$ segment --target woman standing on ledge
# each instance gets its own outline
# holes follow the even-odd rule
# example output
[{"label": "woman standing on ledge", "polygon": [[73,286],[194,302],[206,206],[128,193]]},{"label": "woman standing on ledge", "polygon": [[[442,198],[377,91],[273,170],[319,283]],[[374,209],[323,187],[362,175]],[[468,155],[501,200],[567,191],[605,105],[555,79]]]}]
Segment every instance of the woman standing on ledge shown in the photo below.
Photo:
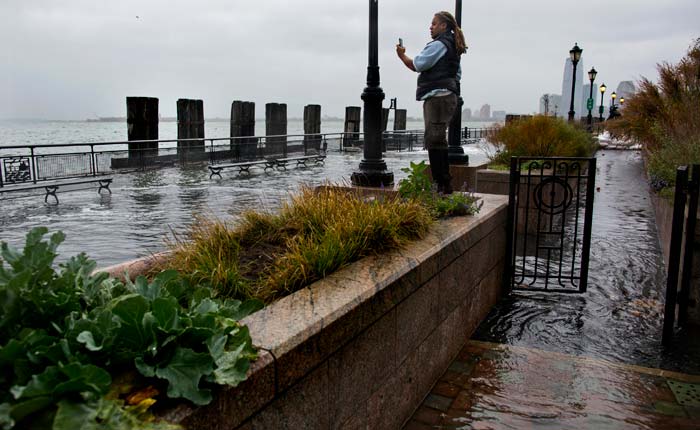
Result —
[{"label": "woman standing on ledge", "polygon": [[423,108],[425,127],[425,145],[428,150],[429,159],[433,180],[437,183],[438,191],[447,194],[452,192],[446,132],[449,123],[455,112],[457,105],[457,97],[460,91],[459,81],[461,76],[460,57],[467,49],[462,31],[455,19],[449,12],[443,11],[435,14],[430,25],[430,34],[432,39],[419,54],[412,59],[405,54],[405,48],[400,44],[396,46],[396,52],[404,64],[411,70],[419,73],[416,99],[424,102]]}]

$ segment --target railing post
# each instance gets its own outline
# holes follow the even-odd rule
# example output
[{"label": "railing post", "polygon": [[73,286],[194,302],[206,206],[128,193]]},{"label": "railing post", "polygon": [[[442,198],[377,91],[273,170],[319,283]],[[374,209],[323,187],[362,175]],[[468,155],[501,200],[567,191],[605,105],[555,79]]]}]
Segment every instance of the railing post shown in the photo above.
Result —
[{"label": "railing post", "polygon": [[673,209],[672,228],[669,253],[669,259],[665,299],[664,319],[663,323],[662,342],[663,346],[668,346],[672,338],[675,324],[677,297],[678,293],[678,278],[680,266],[680,258],[682,242],[683,224],[686,202],[686,191],[688,174],[687,170],[687,166],[682,166],[677,169]]},{"label": "railing post", "polygon": [[93,177],[96,176],[97,164],[95,157],[94,146],[93,144],[90,145],[91,153],[91,168]]},{"label": "railing post", "polygon": [[513,251],[514,236],[516,233],[514,224],[515,222],[515,214],[517,210],[516,194],[518,185],[520,180],[520,176],[519,161],[517,157],[511,157],[509,193],[509,200],[507,212],[506,237],[503,284],[502,285],[503,295],[509,294],[512,289],[513,265],[514,249]]},{"label": "railing post", "polygon": [[687,186],[688,196],[689,194],[688,211],[685,230],[685,239],[684,254],[681,283],[678,300],[679,305],[678,320],[678,326],[683,327],[687,324],[688,316],[688,308],[690,296],[691,281],[693,273],[693,266],[695,238],[695,232],[697,220],[698,196],[700,189],[700,165],[696,164],[692,166],[692,177]]},{"label": "railing post", "polygon": [[35,185],[37,181],[37,172],[38,164],[36,163],[34,151],[34,147],[30,147],[30,155],[32,166],[31,172],[32,180],[32,181]]}]

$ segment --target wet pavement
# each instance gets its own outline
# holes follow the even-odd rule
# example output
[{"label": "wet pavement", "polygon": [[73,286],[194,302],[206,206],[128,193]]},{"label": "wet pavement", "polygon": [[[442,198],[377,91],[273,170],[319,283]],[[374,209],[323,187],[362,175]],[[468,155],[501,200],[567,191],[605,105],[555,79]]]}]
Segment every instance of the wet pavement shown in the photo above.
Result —
[{"label": "wet pavement", "polygon": [[469,341],[407,424],[404,430],[439,429],[598,429],[700,429],[700,377],[673,372],[529,348],[476,341]]}]

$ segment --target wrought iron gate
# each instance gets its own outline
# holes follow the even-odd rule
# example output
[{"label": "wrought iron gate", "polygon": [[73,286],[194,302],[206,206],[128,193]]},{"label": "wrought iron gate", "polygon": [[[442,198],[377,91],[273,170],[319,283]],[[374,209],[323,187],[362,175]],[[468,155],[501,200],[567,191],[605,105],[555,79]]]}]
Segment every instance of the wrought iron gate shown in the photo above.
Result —
[{"label": "wrought iron gate", "polygon": [[544,291],[570,293],[582,293],[586,291],[587,283],[593,204],[595,188],[596,158],[541,158],[513,157],[511,161],[506,268],[506,278],[509,290]]},{"label": "wrought iron gate", "polygon": [[692,174],[689,179],[689,166],[682,166],[677,169],[673,207],[672,228],[669,249],[668,266],[664,318],[662,337],[662,343],[667,346],[671,343],[676,325],[683,327],[687,324],[688,316],[688,307],[690,299],[691,279],[693,272],[693,264],[698,203],[700,191],[700,165],[692,165]]}]

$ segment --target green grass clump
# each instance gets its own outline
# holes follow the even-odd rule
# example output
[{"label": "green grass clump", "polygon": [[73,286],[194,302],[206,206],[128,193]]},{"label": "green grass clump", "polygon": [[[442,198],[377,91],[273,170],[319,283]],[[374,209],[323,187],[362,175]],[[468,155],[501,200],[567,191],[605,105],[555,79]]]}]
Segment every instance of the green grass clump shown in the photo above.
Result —
[{"label": "green grass clump", "polygon": [[433,220],[430,210],[419,202],[395,197],[376,199],[364,199],[356,193],[339,187],[303,188],[277,214],[253,212],[245,212],[237,226],[231,226],[221,221],[199,218],[181,240],[171,242],[171,255],[160,269],[171,268],[178,270],[184,277],[210,285],[217,295],[234,298],[255,298],[268,303],[324,277],[342,267],[365,256],[398,247],[425,234]]},{"label": "green grass clump", "polygon": [[489,141],[496,146],[497,152],[489,157],[491,163],[509,165],[512,156],[528,157],[583,157],[590,156],[595,149],[593,137],[584,130],[570,124],[559,118],[541,115],[519,119],[499,128],[494,134],[489,137]]}]

